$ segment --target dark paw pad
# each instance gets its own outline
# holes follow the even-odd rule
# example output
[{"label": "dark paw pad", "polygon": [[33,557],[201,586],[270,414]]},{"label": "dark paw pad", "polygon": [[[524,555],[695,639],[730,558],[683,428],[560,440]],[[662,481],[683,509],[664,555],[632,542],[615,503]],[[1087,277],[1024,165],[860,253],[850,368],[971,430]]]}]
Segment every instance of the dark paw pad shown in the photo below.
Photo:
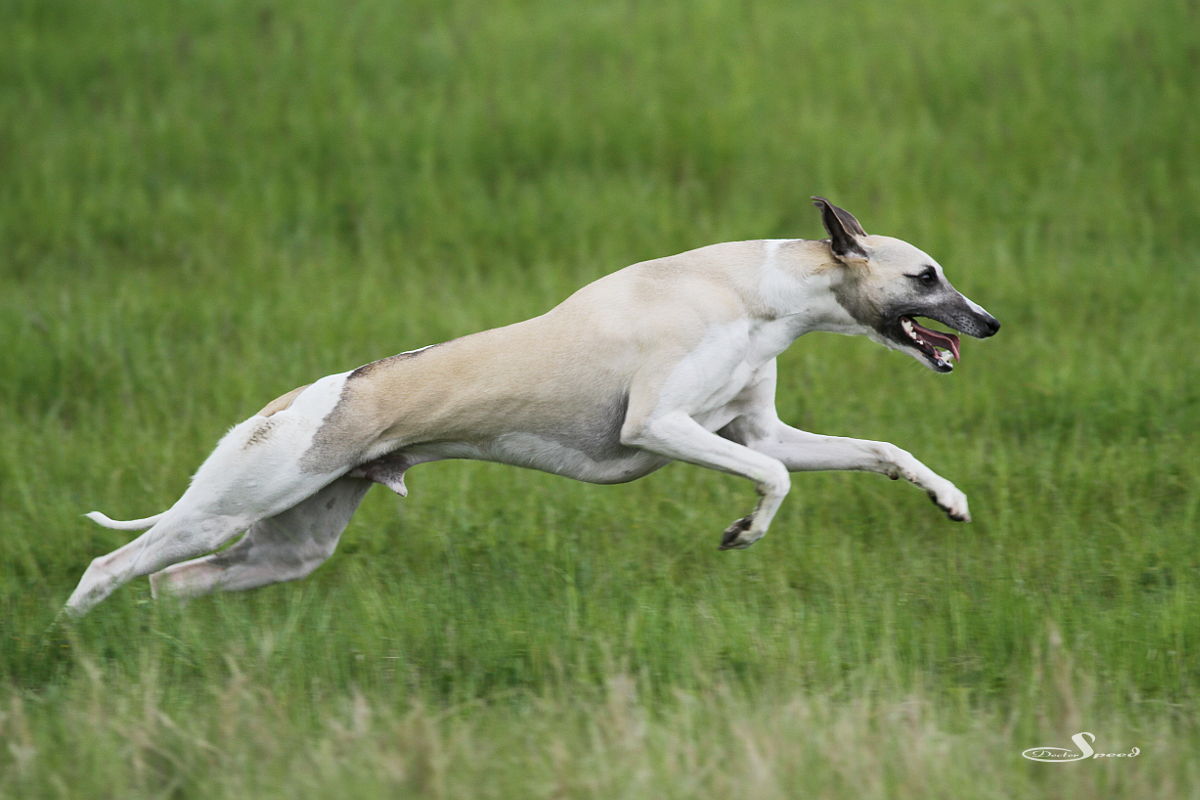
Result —
[{"label": "dark paw pad", "polygon": [[726,529],[722,537],[720,550],[735,549],[740,549],[749,545],[746,543],[739,543],[738,540],[741,535],[750,529],[753,521],[753,516],[746,516],[737,520]]},{"label": "dark paw pad", "polygon": [[936,493],[932,492],[928,492],[929,499],[952,520],[960,522],[969,522],[971,519],[969,514],[965,513],[955,513],[950,506],[942,504],[938,499]]}]

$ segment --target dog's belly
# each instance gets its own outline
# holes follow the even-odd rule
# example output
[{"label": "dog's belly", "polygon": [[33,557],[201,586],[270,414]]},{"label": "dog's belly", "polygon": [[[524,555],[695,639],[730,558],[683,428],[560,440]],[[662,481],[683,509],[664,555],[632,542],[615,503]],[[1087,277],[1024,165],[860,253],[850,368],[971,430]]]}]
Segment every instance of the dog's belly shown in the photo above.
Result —
[{"label": "dog's belly", "polygon": [[497,462],[536,469],[586,482],[605,484],[628,482],[644,476],[669,463],[667,458],[623,445],[615,442],[601,450],[592,449],[589,444],[535,433],[511,432],[499,436],[481,448],[481,458]]},{"label": "dog's belly", "polygon": [[[534,469],[590,483],[605,484],[625,483],[646,476],[671,462],[672,458],[621,444],[619,423],[605,429],[583,428],[572,432],[550,429],[531,431],[510,430],[488,438],[471,442],[453,441],[422,444],[395,452],[386,457],[412,464],[455,458],[489,461]],[[698,416],[697,421],[713,432],[728,423],[737,414],[729,409],[720,408]]]},{"label": "dog's belly", "polygon": [[505,433],[487,440],[474,442],[442,442],[423,444],[390,454],[387,458],[397,461],[416,463],[445,459],[466,459],[487,461],[534,469],[590,483],[609,484],[628,482],[644,476],[669,463],[668,458],[615,443],[601,450],[592,449],[587,442],[571,442],[546,434],[514,431]]}]

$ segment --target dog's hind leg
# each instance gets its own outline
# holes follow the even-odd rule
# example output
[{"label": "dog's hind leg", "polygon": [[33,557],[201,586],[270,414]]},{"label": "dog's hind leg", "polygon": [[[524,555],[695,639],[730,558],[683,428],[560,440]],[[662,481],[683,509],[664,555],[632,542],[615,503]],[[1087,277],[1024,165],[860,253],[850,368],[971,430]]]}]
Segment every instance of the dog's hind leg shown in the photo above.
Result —
[{"label": "dog's hind leg", "polygon": [[171,563],[215,549],[247,527],[249,522],[245,517],[237,516],[199,514],[190,509],[176,510],[182,503],[182,501],[165,514],[152,528],[122,547],[91,562],[67,602],[64,610],[72,616],[80,617],[129,580],[158,570]]},{"label": "dog's hind leg", "polygon": [[241,541],[223,552],[177,564],[151,575],[152,590],[156,596],[167,594],[182,598],[193,597],[220,590],[230,591],[243,590],[305,577],[331,556],[342,533],[365,493],[373,483],[381,484],[403,497],[408,494],[403,475],[412,466],[439,460],[444,457],[435,450],[419,453],[392,453],[362,464],[295,506],[256,523]]},{"label": "dog's hind leg", "polygon": [[175,564],[150,576],[154,596],[194,597],[218,590],[243,590],[305,577],[331,556],[342,533],[366,492],[372,486],[372,481],[344,476],[287,510],[256,522],[242,540],[222,552]]},{"label": "dog's hind leg", "polygon": [[325,461],[314,469],[304,463],[304,457],[311,448],[327,414],[340,396],[344,375],[325,377],[298,395],[290,407],[269,417],[257,415],[232,428],[200,467],[184,494],[149,530],[122,548],[93,560],[67,603],[66,612],[80,616],[128,580],[162,570],[175,563],[209,553],[255,524],[296,506],[340,477],[348,464],[354,463],[356,443],[346,436],[335,442],[345,450],[325,453]]},{"label": "dog's hind leg", "polygon": [[272,517],[304,501],[337,478],[336,474],[308,474],[298,470],[278,469],[274,475],[269,474],[270,461],[236,465],[222,463],[223,442],[201,468],[186,492],[151,528],[136,539],[113,552],[92,561],[66,605],[67,614],[81,616],[123,584],[137,577],[157,572],[172,564],[211,552],[261,520]]},{"label": "dog's hind leg", "polygon": [[127,545],[92,562],[67,603],[66,611],[78,617],[130,579],[160,571],[173,564],[207,554],[262,520],[273,518],[305,501],[341,477],[356,461],[370,436],[356,436],[354,431],[341,430],[335,435],[327,433],[327,418],[341,402],[347,373],[325,377],[294,393],[288,406],[273,410],[269,417],[259,413],[231,429],[197,471],[185,493],[149,530]]}]

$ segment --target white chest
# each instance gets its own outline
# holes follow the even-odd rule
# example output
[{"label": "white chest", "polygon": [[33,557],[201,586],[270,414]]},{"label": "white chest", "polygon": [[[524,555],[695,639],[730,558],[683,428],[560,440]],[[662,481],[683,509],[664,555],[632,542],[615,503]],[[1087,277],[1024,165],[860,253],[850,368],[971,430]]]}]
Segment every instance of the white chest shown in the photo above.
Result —
[{"label": "white chest", "polygon": [[728,422],[721,419],[727,406],[760,378],[763,372],[794,338],[788,324],[784,321],[762,323],[739,320],[712,326],[693,350],[678,363],[664,382],[660,403],[665,407],[685,410],[707,427]]}]

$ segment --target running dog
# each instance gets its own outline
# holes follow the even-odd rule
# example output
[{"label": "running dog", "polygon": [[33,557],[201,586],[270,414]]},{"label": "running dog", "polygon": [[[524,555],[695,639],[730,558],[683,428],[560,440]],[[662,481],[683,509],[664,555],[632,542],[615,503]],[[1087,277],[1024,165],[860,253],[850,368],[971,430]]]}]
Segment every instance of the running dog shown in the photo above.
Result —
[{"label": "running dog", "polygon": [[[934,259],[906,241],[866,233],[853,215],[822,198],[814,198],[829,238],[743,241],[717,244],[625,267],[586,286],[540,317],[378,360],[347,372],[327,376],[283,395],[225,434],[173,507],[145,520],[115,521],[96,511],[87,516],[110,529],[147,530],[132,542],[90,562],[64,611],[81,616],[130,579],[150,574],[153,594],[189,597],[217,590],[239,590],[305,577],[331,555],[354,510],[374,482],[406,496],[405,472],[415,465],[453,458],[495,461],[601,484],[633,481],[677,460],[747,478],[761,495],[755,509],[725,529],[719,549],[744,549],[763,537],[789,489],[791,471],[862,470],[907,480],[924,490],[952,520],[969,521],[967,496],[907,452],[889,443],[812,434],[787,426],[775,410],[776,357],[800,336],[815,330],[863,336],[910,355],[936,372],[950,372],[960,353],[958,336],[925,328],[915,318],[926,317],[977,339],[996,334],[1000,322],[953,288]],[[212,552],[245,531],[242,540],[221,552]]]}]

